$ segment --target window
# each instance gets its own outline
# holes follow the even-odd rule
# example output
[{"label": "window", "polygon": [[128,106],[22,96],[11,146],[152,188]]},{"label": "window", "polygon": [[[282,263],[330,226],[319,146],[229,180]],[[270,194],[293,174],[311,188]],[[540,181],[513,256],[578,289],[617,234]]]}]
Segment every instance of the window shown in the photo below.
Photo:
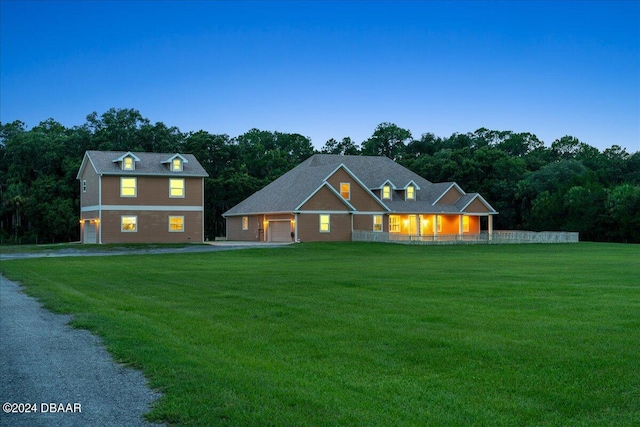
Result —
[{"label": "window", "polygon": [[169,232],[184,232],[184,216],[169,216]]},{"label": "window", "polygon": [[383,230],[382,217],[383,219],[382,215],[374,215],[373,218],[373,231],[376,232],[382,232]]},{"label": "window", "polygon": [[121,197],[136,197],[137,193],[136,189],[137,185],[136,178],[129,178],[121,177]]},{"label": "window", "polygon": [[174,158],[171,163],[171,171],[176,172],[181,172],[183,169],[182,160],[179,158]]},{"label": "window", "polygon": [[319,231],[322,233],[329,233],[330,231],[330,215],[326,214],[326,215],[321,214],[319,217],[320,222]]},{"label": "window", "polygon": [[170,177],[169,182],[170,183],[169,190],[169,196],[172,198],[185,198],[184,178],[179,178],[171,179]]},{"label": "window", "polygon": [[82,182],[82,191],[83,193],[87,191],[87,182],[88,181],[84,180]]},{"label": "window", "polygon": [[463,222],[463,232],[469,232],[469,217],[467,216],[463,216],[462,220]]},{"label": "window", "polygon": [[247,216],[243,216],[242,219],[242,230],[248,230],[248,218]]},{"label": "window", "polygon": [[127,157],[125,157],[122,162],[122,169],[125,170],[133,170],[135,169],[135,165],[134,158],[129,156]]},{"label": "window", "polygon": [[382,199],[385,200],[390,200],[391,198],[391,189],[390,185],[384,185],[382,189]]},{"label": "window", "polygon": [[435,218],[437,225],[437,231],[438,233],[442,232],[442,218],[440,216],[436,216]]},{"label": "window", "polygon": [[344,199],[349,200],[350,198],[350,183],[341,183],[340,186],[340,191],[341,195]]},{"label": "window", "polygon": [[413,186],[408,186],[406,189],[406,199],[409,200],[415,200],[415,187]]},{"label": "window", "polygon": [[121,231],[124,232],[137,232],[137,216],[121,216]]},{"label": "window", "polygon": [[397,233],[400,232],[400,216],[398,215],[390,215],[389,218],[389,231]]}]

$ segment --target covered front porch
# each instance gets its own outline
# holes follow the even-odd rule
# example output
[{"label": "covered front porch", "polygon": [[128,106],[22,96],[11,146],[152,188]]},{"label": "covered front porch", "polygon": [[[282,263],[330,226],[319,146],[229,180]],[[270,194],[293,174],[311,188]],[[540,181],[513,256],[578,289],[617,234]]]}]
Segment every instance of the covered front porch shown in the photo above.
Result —
[{"label": "covered front porch", "polygon": [[392,214],[388,216],[389,226],[388,227],[390,238],[400,238],[400,236],[404,236],[415,239],[430,239],[434,240],[445,239],[454,239],[458,237],[475,236],[484,233],[491,236],[493,232],[493,216],[488,214],[476,214],[472,215],[464,214]]}]

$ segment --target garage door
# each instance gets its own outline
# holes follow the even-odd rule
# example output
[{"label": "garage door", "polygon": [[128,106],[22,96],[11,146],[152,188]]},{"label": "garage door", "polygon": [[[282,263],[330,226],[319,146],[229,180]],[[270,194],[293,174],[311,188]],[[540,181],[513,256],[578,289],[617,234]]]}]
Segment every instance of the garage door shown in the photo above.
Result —
[{"label": "garage door", "polygon": [[269,221],[269,227],[270,241],[275,242],[291,242],[291,225],[290,221]]}]

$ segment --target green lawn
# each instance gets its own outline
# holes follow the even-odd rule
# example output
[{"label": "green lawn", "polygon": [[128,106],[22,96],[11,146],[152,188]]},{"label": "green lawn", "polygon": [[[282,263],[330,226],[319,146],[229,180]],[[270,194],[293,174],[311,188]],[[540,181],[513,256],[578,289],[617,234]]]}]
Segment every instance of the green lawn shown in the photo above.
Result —
[{"label": "green lawn", "polygon": [[640,246],[586,243],[561,245],[422,246],[341,243],[337,244],[302,244],[279,248],[187,254],[34,259],[1,262],[2,273],[27,285],[28,293],[38,297],[51,309],[75,315],[74,325],[99,333],[117,359],[138,366],[163,396],[148,419],[186,425],[289,426],[377,425],[381,426],[456,425],[632,426],[640,424]]}]

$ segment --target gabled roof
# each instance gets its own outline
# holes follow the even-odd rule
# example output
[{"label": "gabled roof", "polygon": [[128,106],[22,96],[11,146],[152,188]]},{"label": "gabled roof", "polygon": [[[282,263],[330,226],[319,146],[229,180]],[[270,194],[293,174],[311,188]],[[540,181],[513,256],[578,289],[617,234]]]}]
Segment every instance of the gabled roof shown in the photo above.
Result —
[{"label": "gabled roof", "polygon": [[392,200],[379,201],[381,207],[380,212],[404,213],[462,213],[461,207],[468,205],[472,200],[462,206],[458,202],[448,205],[433,205],[453,186],[459,187],[453,182],[435,184],[386,157],[368,156],[351,156],[320,154],[315,154],[223,214],[225,216],[249,215],[253,214],[295,212],[314,194],[325,185],[330,176],[342,167],[368,190],[380,189],[386,183],[392,184],[397,189],[405,189],[410,184],[416,186],[416,200],[406,200],[399,198]]},{"label": "gabled roof", "polygon": [[[89,165],[100,175],[165,176],[202,177],[207,177],[208,174],[197,160],[193,154],[162,153],[135,152],[113,151],[87,151],[85,155],[76,179],[80,179],[82,171]],[[170,171],[165,163],[178,156],[183,160],[184,165],[182,171]],[[136,161],[136,165],[135,170],[123,170],[118,163],[128,155],[132,156]]]}]

